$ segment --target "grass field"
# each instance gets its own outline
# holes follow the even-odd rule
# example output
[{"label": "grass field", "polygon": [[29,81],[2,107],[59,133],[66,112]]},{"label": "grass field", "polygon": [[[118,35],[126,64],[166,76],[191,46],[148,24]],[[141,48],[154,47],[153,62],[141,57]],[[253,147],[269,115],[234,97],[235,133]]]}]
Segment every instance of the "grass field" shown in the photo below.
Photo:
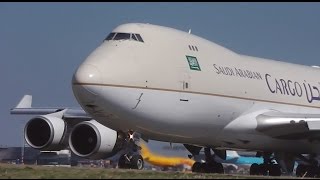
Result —
[{"label": "grass field", "polygon": [[132,170],[114,169],[94,168],[72,167],[49,167],[30,165],[20,165],[4,164],[0,164],[0,179],[65,179],[105,179],[153,179],[151,178],[160,179],[212,179],[246,179],[269,178],[267,179],[276,178],[294,178],[292,177],[274,177],[252,176],[239,175],[215,174],[207,174],[184,172],[163,172],[147,170]]}]

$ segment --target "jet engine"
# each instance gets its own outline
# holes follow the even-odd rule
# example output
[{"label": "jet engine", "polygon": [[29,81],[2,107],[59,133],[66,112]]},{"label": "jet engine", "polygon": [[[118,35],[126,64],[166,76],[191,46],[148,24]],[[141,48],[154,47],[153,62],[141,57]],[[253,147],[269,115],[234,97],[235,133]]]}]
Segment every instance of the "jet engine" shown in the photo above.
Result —
[{"label": "jet engine", "polygon": [[24,134],[26,142],[33,148],[41,150],[60,150],[65,148],[68,144],[67,145],[67,140],[64,138],[66,133],[66,124],[63,119],[50,115],[40,115],[42,116],[37,116],[28,121],[28,122],[25,127]]},{"label": "jet engine", "polygon": [[73,153],[80,157],[92,159],[100,159],[110,157],[117,153],[124,147],[125,143],[125,137],[124,133],[118,132],[111,129],[101,124],[94,120],[89,121],[85,121],[78,124],[73,128],[69,137],[69,145]]}]

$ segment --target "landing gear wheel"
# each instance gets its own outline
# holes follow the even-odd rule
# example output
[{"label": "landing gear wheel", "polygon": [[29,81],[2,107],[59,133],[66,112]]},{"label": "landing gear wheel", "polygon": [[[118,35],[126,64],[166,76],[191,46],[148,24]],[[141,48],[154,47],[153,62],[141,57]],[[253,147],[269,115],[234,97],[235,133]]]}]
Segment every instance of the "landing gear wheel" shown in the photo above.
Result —
[{"label": "landing gear wheel", "polygon": [[222,164],[223,163],[205,163],[195,162],[192,167],[192,172],[209,173],[216,173],[223,174],[224,172],[224,168]]},{"label": "landing gear wheel", "polygon": [[258,175],[260,175],[267,176],[268,172],[268,164],[259,164],[258,167]]},{"label": "landing gear wheel", "polygon": [[202,173],[206,173],[206,171],[208,171],[206,163],[201,163],[200,166],[200,171],[198,172]]},{"label": "landing gear wheel", "polygon": [[131,168],[135,169],[142,170],[144,166],[144,162],[142,156],[140,155],[133,155],[132,159],[131,160]]},{"label": "landing gear wheel", "polygon": [[280,166],[275,164],[271,164],[271,166],[270,164],[268,168],[269,170],[269,175],[272,176],[281,176],[281,170]]},{"label": "landing gear wheel", "polygon": [[258,175],[259,169],[259,165],[257,163],[253,163],[250,167],[250,175]]},{"label": "landing gear wheel", "polygon": [[126,162],[127,161],[125,155],[125,154],[124,154],[120,156],[118,163],[118,168],[123,169],[128,169],[129,167],[128,163],[127,165]]},{"label": "landing gear wheel", "polygon": [[317,167],[319,168],[317,168],[315,177],[318,178],[320,177],[320,166]]},{"label": "landing gear wheel", "polygon": [[204,172],[207,173],[216,173],[216,169],[214,165],[215,164],[207,163],[203,163]]},{"label": "landing gear wheel", "polygon": [[224,174],[224,168],[222,164],[223,163],[216,163],[214,166],[215,172],[219,174]]},{"label": "landing gear wheel", "polygon": [[311,166],[307,166],[307,172],[306,177],[316,177],[317,175],[317,171],[318,167],[313,165],[309,165]]},{"label": "landing gear wheel", "polygon": [[192,167],[192,172],[200,172],[201,168],[201,163],[199,162],[195,162]]},{"label": "landing gear wheel", "polygon": [[297,177],[301,177],[305,174],[307,170],[306,165],[302,164],[299,164],[296,169],[296,175]]}]

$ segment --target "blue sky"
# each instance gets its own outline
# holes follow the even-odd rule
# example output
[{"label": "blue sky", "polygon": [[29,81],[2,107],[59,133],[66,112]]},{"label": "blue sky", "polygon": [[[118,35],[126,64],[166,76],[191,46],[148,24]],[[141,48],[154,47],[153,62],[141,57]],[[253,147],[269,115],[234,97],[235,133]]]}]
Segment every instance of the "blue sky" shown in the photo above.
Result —
[{"label": "blue sky", "polygon": [[10,115],[9,110],[17,104],[21,97],[25,94],[33,94],[33,106],[56,106],[79,107],[72,93],[71,86],[71,77],[75,70],[88,55],[99,45],[112,29],[123,23],[134,22],[141,22],[167,26],[186,31],[191,28],[193,33],[239,53],[254,56],[307,65],[320,65],[320,19],[320,3],[218,3],[214,2],[204,3],[150,3],[128,3],[124,2],[118,3],[92,3],[88,2],[82,3],[6,3],[0,2],[0,70],[1,90],[0,112],[1,116],[0,131],[0,146],[20,146],[22,142],[22,130],[25,124],[32,116]]}]

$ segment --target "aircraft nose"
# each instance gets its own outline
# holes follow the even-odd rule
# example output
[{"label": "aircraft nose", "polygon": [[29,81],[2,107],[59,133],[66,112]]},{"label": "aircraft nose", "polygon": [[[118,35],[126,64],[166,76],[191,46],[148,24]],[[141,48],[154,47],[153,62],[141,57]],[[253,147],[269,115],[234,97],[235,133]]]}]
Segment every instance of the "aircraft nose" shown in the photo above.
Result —
[{"label": "aircraft nose", "polygon": [[95,66],[91,64],[89,64],[85,63],[87,64],[82,64],[76,71],[73,76],[72,82],[73,84],[84,85],[89,85],[100,84],[101,82],[101,76],[98,68]]},{"label": "aircraft nose", "polygon": [[73,93],[80,104],[90,104],[95,102],[96,100],[96,95],[100,93],[100,85],[102,82],[101,75],[99,69],[94,65],[86,63],[84,63],[77,69],[73,76],[72,81],[72,87]]}]

